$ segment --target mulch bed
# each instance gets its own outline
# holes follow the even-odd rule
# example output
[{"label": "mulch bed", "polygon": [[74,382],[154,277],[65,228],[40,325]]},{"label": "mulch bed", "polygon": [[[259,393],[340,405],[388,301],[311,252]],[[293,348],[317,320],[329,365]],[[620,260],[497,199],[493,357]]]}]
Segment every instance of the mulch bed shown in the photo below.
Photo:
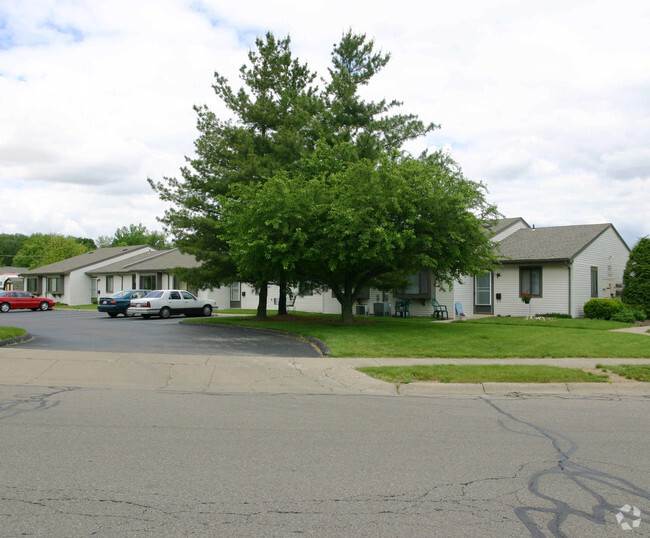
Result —
[{"label": "mulch bed", "polygon": [[[327,318],[319,317],[299,316],[288,314],[286,315],[275,315],[264,318],[255,317],[251,319],[255,321],[274,322],[295,322],[316,323],[341,325],[343,321],[339,318]],[[366,319],[354,318],[354,324],[373,323],[377,320],[371,319]]]}]

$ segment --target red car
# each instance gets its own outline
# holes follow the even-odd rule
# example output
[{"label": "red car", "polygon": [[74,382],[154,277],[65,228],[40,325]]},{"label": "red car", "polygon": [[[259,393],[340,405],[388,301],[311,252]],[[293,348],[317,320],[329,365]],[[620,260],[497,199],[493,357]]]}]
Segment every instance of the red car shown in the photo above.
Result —
[{"label": "red car", "polygon": [[26,309],[47,311],[56,305],[55,301],[47,298],[34,296],[33,294],[22,291],[4,291],[0,293],[0,312],[6,313],[13,309]]}]

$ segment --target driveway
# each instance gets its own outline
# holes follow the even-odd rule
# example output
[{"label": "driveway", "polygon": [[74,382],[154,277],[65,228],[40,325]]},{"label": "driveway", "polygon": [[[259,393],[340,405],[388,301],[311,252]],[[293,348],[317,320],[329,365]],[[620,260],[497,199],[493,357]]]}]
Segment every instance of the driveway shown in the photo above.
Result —
[{"label": "driveway", "polygon": [[296,339],[241,327],[181,323],[184,317],[175,317],[165,320],[154,318],[146,320],[139,317],[129,318],[110,318],[105,314],[93,311],[55,310],[47,312],[13,311],[0,315],[0,325],[24,328],[34,336],[33,340],[20,344],[20,348],[63,351],[78,351],[181,354],[186,355],[252,355],[276,357],[317,357],[321,354],[311,344]]}]

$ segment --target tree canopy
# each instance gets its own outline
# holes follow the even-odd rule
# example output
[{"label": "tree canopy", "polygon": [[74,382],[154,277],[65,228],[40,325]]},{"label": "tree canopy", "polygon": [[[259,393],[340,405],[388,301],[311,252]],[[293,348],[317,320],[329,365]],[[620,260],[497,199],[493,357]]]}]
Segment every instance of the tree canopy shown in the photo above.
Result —
[{"label": "tree canopy", "polygon": [[46,265],[88,252],[95,247],[93,242],[91,246],[86,238],[78,238],[56,234],[33,234],[25,241],[13,260],[14,265],[21,267],[26,267],[32,269]]},{"label": "tree canopy", "polygon": [[646,316],[650,317],[650,237],[645,237],[640,240],[631,251],[623,276],[623,282],[622,299],[624,303],[645,309]]},{"label": "tree canopy", "polygon": [[[199,272],[203,285],[217,285],[240,279],[260,286],[268,282],[305,283],[331,289],[342,305],[344,323],[352,322],[352,303],[362,288],[370,284],[384,287],[404,280],[411,273],[429,269],[439,283],[449,283],[463,274],[473,275],[488,269],[495,260],[486,230],[497,209],[486,201],[484,185],[468,180],[450,156],[439,151],[414,157],[404,149],[405,143],[423,136],[438,127],[432,123],[426,124],[415,115],[392,112],[403,104],[396,100],[366,101],[361,91],[387,63],[391,56],[376,51],[374,41],[348,31],[332,51],[332,63],[321,91],[313,87],[314,74],[291,57],[288,38],[278,41],[270,34],[256,41],[257,50],[249,53],[250,67],[242,67],[241,74],[247,90],[232,91],[223,78],[216,74],[215,93],[235,115],[236,121],[217,118],[207,107],[197,108],[200,134],[195,144],[197,154],[182,171],[183,180],[166,178],[162,183],[150,182],[161,198],[173,204],[162,219],[181,247],[206,262]],[[259,316],[265,309],[266,295],[260,294]]]},{"label": "tree canopy", "polygon": [[101,247],[131,246],[140,245],[148,245],[158,249],[170,248],[166,241],[166,237],[164,233],[155,231],[150,231],[141,223],[121,227],[116,230],[114,236],[101,236],[98,240]]}]

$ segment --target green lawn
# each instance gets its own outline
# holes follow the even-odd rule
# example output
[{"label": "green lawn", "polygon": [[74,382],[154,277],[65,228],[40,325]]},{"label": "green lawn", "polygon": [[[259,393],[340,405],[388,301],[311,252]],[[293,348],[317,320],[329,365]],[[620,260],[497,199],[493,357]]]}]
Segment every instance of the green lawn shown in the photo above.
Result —
[{"label": "green lawn", "polygon": [[97,305],[95,304],[70,306],[66,304],[56,302],[55,308],[62,309],[75,309],[73,310],[82,309],[86,309],[95,310],[97,309]]},{"label": "green lawn", "polygon": [[606,358],[611,357],[650,358],[650,340],[644,335],[611,332],[607,329],[628,327],[628,324],[584,319],[554,319],[550,321],[529,320],[513,318],[487,318],[449,323],[432,322],[430,318],[359,318],[354,325],[346,327],[340,325],[338,316],[318,316],[311,313],[308,318],[295,317],[295,321],[258,321],[251,318],[237,318],[218,317],[194,321],[248,326],[279,330],[319,339],[325,343],[334,357],[403,357],[506,358],[583,357]]},{"label": "green lawn", "polygon": [[25,335],[28,332],[24,329],[12,327],[0,327],[0,340],[4,340],[6,339],[13,338]]},{"label": "green lawn", "polygon": [[577,369],[538,365],[417,365],[409,366],[359,367],[359,371],[387,382],[404,384],[419,381],[450,383],[481,383],[485,382],[540,383],[607,382],[610,376],[604,374],[596,374]]},{"label": "green lawn", "polygon": [[643,382],[650,382],[650,365],[631,365],[627,364],[619,365],[604,365],[598,364],[597,367],[605,371],[611,371],[623,377]]}]

